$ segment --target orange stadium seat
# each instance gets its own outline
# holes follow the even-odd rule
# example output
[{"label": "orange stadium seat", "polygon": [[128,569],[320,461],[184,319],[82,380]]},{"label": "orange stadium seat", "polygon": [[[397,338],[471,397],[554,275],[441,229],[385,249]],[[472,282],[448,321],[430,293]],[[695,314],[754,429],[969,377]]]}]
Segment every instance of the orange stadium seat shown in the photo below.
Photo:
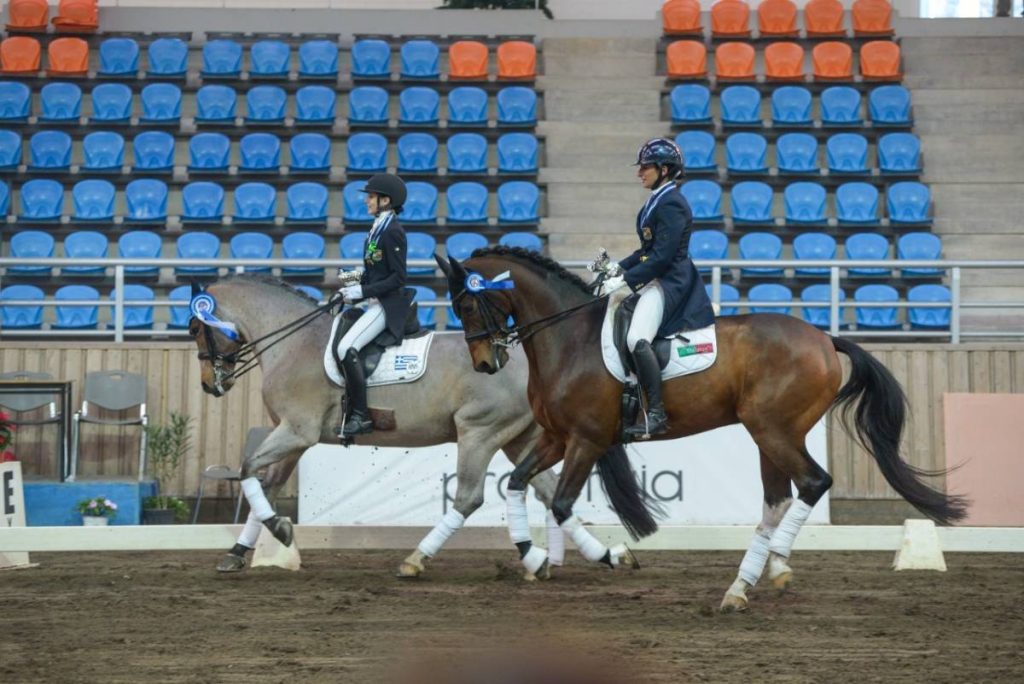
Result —
[{"label": "orange stadium seat", "polygon": [[7,73],[34,73],[40,70],[41,48],[39,41],[34,38],[19,36],[13,36],[3,40],[0,44],[0,71]]},{"label": "orange stadium seat", "polygon": [[739,0],[720,0],[711,7],[712,31],[712,37],[749,37],[751,33],[749,26],[749,7],[746,3]]},{"label": "orange stadium seat", "polygon": [[799,44],[792,42],[775,42],[768,45],[764,51],[766,75],[767,79],[778,80],[802,80],[804,76],[804,63],[805,55],[804,50]]},{"label": "orange stadium seat", "polygon": [[853,52],[850,46],[844,43],[835,41],[828,41],[817,45],[812,49],[813,72],[815,78],[824,79],[834,79],[851,80],[853,76],[852,67]]},{"label": "orange stadium seat", "polygon": [[488,50],[485,44],[475,41],[458,41],[451,44],[448,51],[449,59],[449,77],[457,79],[486,79],[488,71]]},{"label": "orange stadium seat", "polygon": [[45,31],[48,23],[48,4],[46,0],[11,0],[8,7],[9,22],[6,27],[8,30],[25,31]]},{"label": "orange stadium seat", "polygon": [[748,43],[735,42],[721,43],[715,50],[715,59],[716,77],[720,79],[747,80],[755,78],[754,70],[755,52],[753,46]]},{"label": "orange stadium seat", "polygon": [[66,37],[54,40],[49,44],[47,52],[48,56],[48,72],[52,75],[84,75],[88,72],[89,49],[88,43],[80,38]]},{"label": "orange stadium seat", "polygon": [[532,43],[521,41],[507,41],[500,44],[497,49],[498,69],[498,78],[509,79],[534,79],[536,74],[536,48]]},{"label": "orange stadium seat", "polygon": [[662,7],[663,31],[665,35],[697,35],[702,34],[703,30],[701,23],[701,8],[698,0],[668,0]]},{"label": "orange stadium seat", "polygon": [[841,37],[847,35],[844,26],[844,15],[845,11],[842,4],[839,0],[810,0],[804,8],[804,19],[807,37]]},{"label": "orange stadium seat", "polygon": [[679,40],[671,43],[666,50],[668,78],[685,79],[692,79],[703,78],[707,75],[706,54],[706,47],[702,42],[691,40]]},{"label": "orange stadium seat", "polygon": [[60,0],[57,15],[53,20],[53,24],[61,31],[71,31],[75,32],[94,31],[98,28],[98,5],[97,0]]},{"label": "orange stadium seat", "polygon": [[797,24],[797,6],[790,0],[765,0],[757,9],[760,36],[790,37],[799,35]]},{"label": "orange stadium seat", "polygon": [[865,35],[886,36],[894,34],[892,23],[892,5],[886,0],[857,0],[853,3],[852,12],[854,35]]},{"label": "orange stadium seat", "polygon": [[897,80],[901,78],[900,66],[901,62],[901,52],[899,47],[895,42],[879,40],[866,43],[860,48],[860,64],[861,74],[867,79]]}]

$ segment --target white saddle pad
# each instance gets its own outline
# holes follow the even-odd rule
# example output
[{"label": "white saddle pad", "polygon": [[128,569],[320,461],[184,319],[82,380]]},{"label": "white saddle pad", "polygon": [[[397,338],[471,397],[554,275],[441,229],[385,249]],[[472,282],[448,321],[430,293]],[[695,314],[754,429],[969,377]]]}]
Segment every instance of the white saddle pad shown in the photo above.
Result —
[{"label": "white saddle pad", "polygon": [[[698,330],[681,332],[689,341],[685,342],[677,337],[673,338],[669,362],[662,371],[662,381],[705,370],[715,363],[718,349],[714,323],[712,325]],[[628,374],[622,364],[618,350],[614,347],[614,319],[615,313],[621,303],[630,293],[627,288],[623,288],[609,297],[609,303],[603,323],[601,337],[603,359],[608,372],[620,382],[625,382]]]},{"label": "white saddle pad", "polygon": [[[430,331],[427,335],[403,340],[402,344],[386,348],[374,372],[366,381],[369,387],[386,385],[408,383],[418,380],[426,371],[429,349],[435,333]],[[339,318],[336,317],[333,323],[331,333],[323,359],[325,371],[329,379],[338,386],[343,385],[343,378],[330,348],[330,342],[339,324]]]}]

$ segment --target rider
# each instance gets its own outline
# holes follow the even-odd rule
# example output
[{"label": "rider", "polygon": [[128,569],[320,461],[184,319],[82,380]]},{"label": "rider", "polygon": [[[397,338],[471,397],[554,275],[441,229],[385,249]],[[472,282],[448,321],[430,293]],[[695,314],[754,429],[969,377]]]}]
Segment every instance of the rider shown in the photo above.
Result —
[{"label": "rider", "polygon": [[631,352],[639,382],[647,396],[647,419],[627,429],[627,433],[638,438],[666,432],[667,418],[661,394],[661,371],[652,344],[655,336],[666,337],[682,330],[694,330],[713,325],[715,313],[697,270],[688,255],[692,218],[690,207],[678,189],[683,173],[683,160],[678,146],[668,138],[651,139],[640,147],[635,164],[641,184],[652,192],[637,215],[636,230],[642,246],[619,263],[625,283],[640,296],[627,335],[627,345]]},{"label": "rider", "polygon": [[367,300],[366,310],[352,325],[337,345],[336,356],[341,359],[349,405],[347,420],[335,433],[342,439],[373,431],[373,424],[367,408],[366,378],[357,352],[386,329],[398,340],[402,339],[405,322],[412,299],[411,291],[405,288],[407,273],[407,242],[405,233],[397,217],[407,197],[406,185],[397,175],[382,173],[371,177],[363,190],[368,211],[375,217],[370,231],[364,243],[363,254],[365,268],[358,283],[342,287],[339,292],[346,304]]}]

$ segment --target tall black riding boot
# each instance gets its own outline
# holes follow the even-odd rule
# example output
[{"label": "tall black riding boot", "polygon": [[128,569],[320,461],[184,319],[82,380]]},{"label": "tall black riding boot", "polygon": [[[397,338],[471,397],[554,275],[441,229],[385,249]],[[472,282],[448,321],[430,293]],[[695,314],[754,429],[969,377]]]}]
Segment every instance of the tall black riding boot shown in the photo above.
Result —
[{"label": "tall black riding boot", "polygon": [[367,395],[366,382],[361,361],[356,350],[350,348],[343,359],[342,369],[345,376],[346,391],[348,398],[348,406],[347,419],[342,429],[341,437],[349,438],[359,434],[365,434],[373,431],[373,423],[369,416],[367,405]]},{"label": "tall black riding boot", "polygon": [[661,386],[661,370],[655,353],[649,342],[641,340],[632,352],[632,356],[641,388],[645,391],[647,398],[646,422],[642,415],[637,424],[627,429],[626,433],[636,439],[644,439],[652,435],[664,433],[667,428],[667,417],[662,399]]}]

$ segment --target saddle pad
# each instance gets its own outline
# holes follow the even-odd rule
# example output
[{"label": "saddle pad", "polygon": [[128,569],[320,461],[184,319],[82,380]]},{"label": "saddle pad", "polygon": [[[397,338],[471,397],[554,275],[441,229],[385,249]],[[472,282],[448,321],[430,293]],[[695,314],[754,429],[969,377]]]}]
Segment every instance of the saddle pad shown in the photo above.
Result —
[{"label": "saddle pad", "polygon": [[[416,381],[425,374],[429,349],[435,333],[431,332],[426,335],[405,340],[399,345],[385,348],[377,367],[367,380],[368,387],[396,384],[409,383]],[[329,379],[336,385],[341,386],[343,382],[342,374],[334,359],[330,344],[340,320],[337,316],[333,322],[331,334],[328,338],[328,345],[325,349],[323,360],[325,371]]]},{"label": "saddle pad", "polygon": [[[677,337],[673,338],[669,362],[662,371],[662,381],[705,370],[715,363],[718,349],[714,324],[705,328],[680,333],[689,341],[684,341]],[[614,343],[614,327],[615,311],[630,292],[626,287],[621,289],[625,292],[621,296],[617,293],[610,296],[601,334],[602,356],[608,372],[620,382],[626,383],[627,374]]]}]

